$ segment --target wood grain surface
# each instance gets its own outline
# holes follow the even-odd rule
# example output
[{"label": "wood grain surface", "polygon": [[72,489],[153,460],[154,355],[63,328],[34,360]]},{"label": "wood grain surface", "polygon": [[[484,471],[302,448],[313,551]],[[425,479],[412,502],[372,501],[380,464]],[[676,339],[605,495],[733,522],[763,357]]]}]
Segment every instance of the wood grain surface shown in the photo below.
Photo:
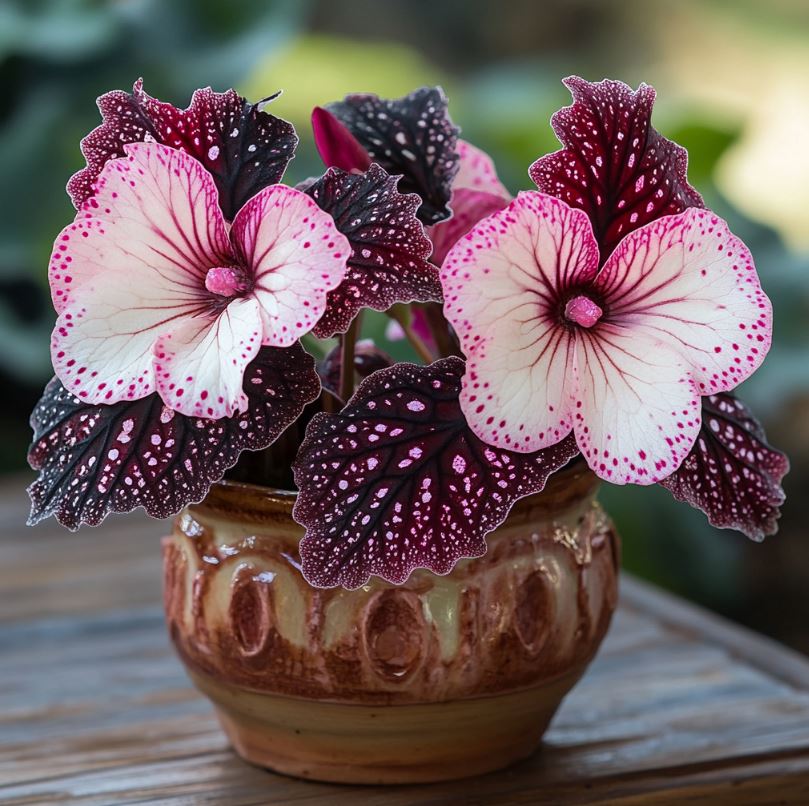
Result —
[{"label": "wood grain surface", "polygon": [[809,804],[809,662],[801,656],[625,576],[619,612],[597,660],[557,714],[540,754],[504,772],[439,785],[395,788],[334,786],[297,781],[248,766],[230,751],[207,702],[192,689],[167,640],[161,615],[159,538],[166,526],[139,515],[112,518],[102,527],[70,535],[52,522],[30,530],[22,526],[28,506],[21,481],[0,487],[0,804],[118,803],[227,804],[513,804],[646,803]]}]

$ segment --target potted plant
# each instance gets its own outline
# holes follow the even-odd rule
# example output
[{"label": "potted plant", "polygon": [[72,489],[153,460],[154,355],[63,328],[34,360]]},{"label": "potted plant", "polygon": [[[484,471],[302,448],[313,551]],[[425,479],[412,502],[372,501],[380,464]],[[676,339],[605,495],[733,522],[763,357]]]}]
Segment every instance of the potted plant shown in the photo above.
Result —
[{"label": "potted plant", "polygon": [[[561,699],[583,672],[605,634],[616,601],[617,537],[594,496],[599,483],[662,485],[721,527],[736,528],[756,540],[775,531],[787,462],[732,390],[761,364],[771,342],[772,312],[746,247],[686,181],[686,152],[651,127],[653,88],[568,78],[574,103],[552,117],[562,149],[537,159],[528,171],[536,187],[511,198],[487,155],[459,138],[441,89],[423,88],[395,101],[357,94],[313,112],[314,140],[328,170],[294,188],[280,183],[298,141],[292,126],[235,93],[198,90],[186,110],[157,101],[136,82],[132,93],[110,92],[98,100],[104,122],[81,142],[87,165],[67,185],[78,214],[55,241],[49,276],[57,319],[51,346],[55,374],[33,414],[31,524],[52,515],[71,530],[141,506],[153,517],[176,516],[173,534],[164,541],[166,614],[171,636],[196,685],[211,698],[237,751],[256,763],[301,776],[341,781],[406,782],[455,777],[494,769],[533,752]],[[363,309],[388,312],[391,338],[408,338],[422,363],[397,363],[362,335]]]}]

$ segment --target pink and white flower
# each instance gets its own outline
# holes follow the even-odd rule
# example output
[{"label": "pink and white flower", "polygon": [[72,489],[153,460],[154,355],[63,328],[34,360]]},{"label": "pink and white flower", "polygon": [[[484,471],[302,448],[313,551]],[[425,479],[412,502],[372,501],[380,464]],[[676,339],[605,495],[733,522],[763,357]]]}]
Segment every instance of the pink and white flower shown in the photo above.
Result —
[{"label": "pink and white flower", "polygon": [[246,409],[247,403],[242,384],[245,369],[262,345],[288,347],[313,328],[324,311],[328,292],[343,280],[350,249],[346,238],[337,231],[333,220],[304,193],[282,185],[268,186],[247,201],[229,226],[222,215],[213,178],[198,161],[186,153],[154,142],[126,145],[127,156],[106,162],[92,194],[83,204],[74,221],[57,238],[50,267],[52,298],[59,316],[52,336],[52,359],[57,376],[74,395],[89,403],[110,403],[141,398],[156,391],[169,408],[186,415],[217,419]]},{"label": "pink and white flower", "polygon": [[706,210],[694,208],[656,220],[627,234],[599,270],[599,249],[587,214],[541,192],[522,192],[508,207],[481,222],[449,252],[442,269],[446,315],[458,334],[468,362],[460,402],[473,431],[486,443],[520,452],[533,452],[558,442],[572,431],[591,468],[601,477],[616,484],[657,482],[676,470],[695,442],[701,423],[699,398],[734,388],[760,365],[770,345],[772,325],[771,304],[761,289],[749,251],[720,218]]}]

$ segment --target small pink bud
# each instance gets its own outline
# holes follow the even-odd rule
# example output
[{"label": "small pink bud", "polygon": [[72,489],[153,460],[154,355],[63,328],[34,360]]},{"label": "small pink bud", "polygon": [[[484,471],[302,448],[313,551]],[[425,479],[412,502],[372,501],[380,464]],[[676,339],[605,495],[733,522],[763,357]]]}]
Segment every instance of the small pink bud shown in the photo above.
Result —
[{"label": "small pink bud", "polygon": [[227,267],[215,267],[208,270],[205,280],[206,289],[212,293],[226,297],[230,297],[241,291],[246,289],[239,275],[234,269]]},{"label": "small pink bud", "polygon": [[585,328],[589,328],[596,324],[602,315],[603,311],[599,306],[586,296],[580,295],[570,299],[565,308],[565,317],[569,320]]}]

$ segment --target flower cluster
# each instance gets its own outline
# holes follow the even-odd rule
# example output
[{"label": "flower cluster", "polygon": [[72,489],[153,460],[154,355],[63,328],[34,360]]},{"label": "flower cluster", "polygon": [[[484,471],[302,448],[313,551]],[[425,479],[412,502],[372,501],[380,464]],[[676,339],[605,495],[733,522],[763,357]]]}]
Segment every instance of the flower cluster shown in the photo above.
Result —
[{"label": "flower cluster", "polygon": [[[307,529],[300,546],[303,573],[313,585],[358,587],[374,574],[400,584],[418,566],[447,574],[460,558],[483,555],[486,534],[501,523],[516,499],[542,490],[549,476],[571,462],[582,462],[607,483],[660,484],[707,514],[710,522],[759,539],[775,531],[787,458],[767,444],[760,425],[732,391],[761,365],[770,345],[773,314],[748,250],[686,181],[686,152],[652,128],[653,89],[569,78],[573,102],[551,120],[563,148],[536,161],[528,172],[537,189],[509,194],[488,155],[459,138],[440,88],[423,88],[397,100],[355,94],[312,113],[315,142],[327,171],[295,187],[280,183],[298,142],[293,127],[266,110],[275,96],[253,105],[233,91],[198,90],[185,110],[149,97],[137,81],[132,93],[112,92],[98,99],[103,122],[81,142],[87,165],[67,185],[77,216],[56,238],[49,273],[56,320],[51,346],[55,373],[32,417],[32,523],[52,514],[72,529],[139,506],[162,518],[201,498],[227,473],[265,484],[249,457],[262,454],[299,492],[293,516]],[[424,364],[398,364],[362,336],[362,309],[388,312],[396,337],[409,338]],[[337,344],[318,365],[305,347],[336,337]]]}]

